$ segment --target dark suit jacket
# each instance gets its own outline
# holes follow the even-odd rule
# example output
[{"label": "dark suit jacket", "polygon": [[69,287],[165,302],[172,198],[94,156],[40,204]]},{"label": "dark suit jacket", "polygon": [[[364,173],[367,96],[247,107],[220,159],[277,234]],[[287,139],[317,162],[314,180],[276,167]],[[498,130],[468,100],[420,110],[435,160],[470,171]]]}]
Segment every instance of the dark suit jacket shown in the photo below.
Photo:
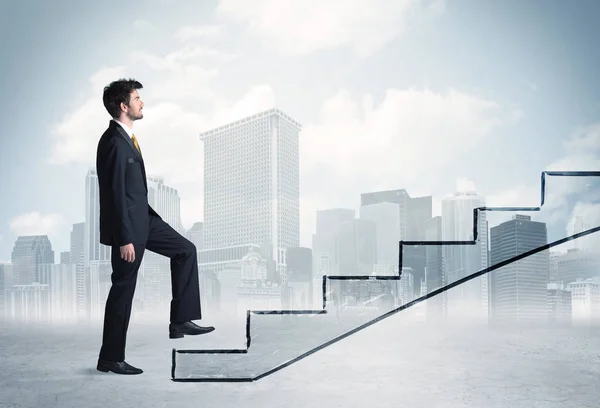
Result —
[{"label": "dark suit jacket", "polygon": [[143,158],[134,145],[130,137],[120,125],[111,120],[108,128],[101,137],[98,144],[96,165],[99,187],[100,209],[100,242],[105,245],[116,245],[121,246],[131,243],[135,245],[145,245],[148,239],[150,216],[156,216],[160,218],[148,202],[148,191],[145,168]]}]

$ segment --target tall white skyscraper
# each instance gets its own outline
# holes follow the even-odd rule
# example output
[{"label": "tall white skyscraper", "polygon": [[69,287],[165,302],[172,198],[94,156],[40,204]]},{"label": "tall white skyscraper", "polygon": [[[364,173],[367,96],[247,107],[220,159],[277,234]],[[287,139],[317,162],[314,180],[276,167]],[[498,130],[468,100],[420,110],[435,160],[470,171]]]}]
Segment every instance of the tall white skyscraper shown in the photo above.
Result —
[{"label": "tall white skyscraper", "polygon": [[299,133],[302,125],[277,109],[272,109],[203,133],[199,136],[204,143],[204,249],[211,249],[249,244],[255,244],[267,247],[278,267],[285,264],[285,249],[299,246]]},{"label": "tall white skyscraper", "polygon": [[[486,212],[478,211],[478,241],[476,245],[444,245],[443,250],[443,260],[448,284],[486,268],[488,264],[488,238],[486,216]],[[472,191],[456,192],[453,197],[445,198],[442,202],[442,241],[464,241],[473,240],[473,230],[474,224],[473,209],[485,206],[485,200]],[[456,318],[475,319],[479,322],[488,320],[488,275],[486,274],[449,290],[447,294],[447,310],[449,318]]]},{"label": "tall white skyscraper", "polygon": [[[172,297],[171,285],[170,264],[170,259],[146,250],[140,270],[143,278],[139,289],[136,293],[139,300],[143,300],[143,310],[157,312],[165,314],[169,311],[169,303]],[[163,178],[159,176],[147,176],[149,204],[161,217],[164,221],[181,234],[185,236],[181,221],[180,210],[180,199],[178,190],[165,184]]]},{"label": "tall white skyscraper", "polygon": [[84,319],[89,308],[87,307],[89,298],[86,294],[90,287],[89,278],[85,272],[85,249],[86,245],[85,232],[85,222],[73,224],[73,226],[70,235],[70,262],[72,265],[76,265],[76,297],[77,313],[80,318]]},{"label": "tall white skyscraper", "polygon": [[185,232],[182,226],[180,212],[180,198],[177,189],[169,186],[164,183],[164,178],[160,176],[147,176],[148,190],[148,200],[149,204],[161,217],[164,221],[181,234],[185,236]]},{"label": "tall white skyscraper", "polygon": [[85,211],[84,237],[85,241],[84,254],[84,267],[89,267],[91,261],[110,261],[111,251],[110,247],[100,244],[100,229],[99,224],[100,210],[99,193],[98,176],[95,168],[90,168],[87,173],[85,182],[86,186]]},{"label": "tall white skyscraper", "polygon": [[[593,223],[591,219],[580,216],[575,216],[567,226],[567,234],[571,235],[583,232],[594,227],[596,224]],[[590,236],[585,236],[571,241],[571,247],[576,249],[585,250],[594,250],[597,246],[600,241],[595,233]]]}]

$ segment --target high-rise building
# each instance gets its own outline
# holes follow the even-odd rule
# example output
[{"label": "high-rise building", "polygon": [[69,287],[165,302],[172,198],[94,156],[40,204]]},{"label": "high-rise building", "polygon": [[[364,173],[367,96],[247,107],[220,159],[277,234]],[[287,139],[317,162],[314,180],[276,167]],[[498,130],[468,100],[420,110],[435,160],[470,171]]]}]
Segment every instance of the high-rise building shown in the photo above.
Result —
[{"label": "high-rise building", "polygon": [[68,251],[64,251],[60,253],[60,264],[70,264],[70,252]]},{"label": "high-rise building", "polygon": [[[480,271],[488,266],[488,245],[486,212],[478,211],[477,225],[478,239],[475,245],[444,245],[442,250],[446,283],[450,284],[460,279]],[[442,241],[468,241],[474,239],[474,209],[485,206],[485,200],[473,191],[457,191],[453,196],[442,199]],[[457,318],[475,322],[488,322],[488,275],[486,274],[477,278],[470,280],[447,291],[447,305],[446,309],[448,318],[453,320]]]},{"label": "high-rise building", "polygon": [[362,219],[355,219],[341,224],[337,237],[336,254],[339,264],[339,275],[352,276],[363,275],[371,275],[377,262],[377,246],[376,225],[373,221]]},{"label": "high-rise building", "polygon": [[[567,226],[567,233],[570,235],[580,233],[594,227],[593,222],[585,217],[581,216],[575,216]],[[589,238],[595,238],[596,233],[591,236],[587,236],[576,239],[571,242],[572,247],[579,250],[595,250],[596,248],[597,241]]]},{"label": "high-rise building", "polygon": [[423,240],[425,235],[425,225],[432,217],[432,196],[415,197],[411,197],[405,189],[399,189],[395,190],[389,190],[365,193],[361,193],[361,207],[385,202],[397,204],[400,218],[400,239],[405,240]]},{"label": "high-rise building", "polygon": [[33,236],[19,236],[16,241],[12,254],[12,262],[16,279],[15,284],[28,285],[39,282],[39,265],[45,263],[54,263],[54,252],[50,241],[47,235],[35,235]]},{"label": "high-rise building", "polygon": [[376,227],[376,264],[388,266],[390,270],[394,270],[394,267],[398,267],[399,253],[400,229],[400,217],[399,206],[397,203],[383,202],[374,204],[364,205],[360,207],[360,219],[374,222]]},{"label": "high-rise building", "polygon": [[[411,197],[405,189],[397,189],[395,190],[389,190],[365,193],[361,193],[361,208],[382,203],[390,203],[397,204],[399,219],[399,240],[421,241],[425,239],[427,222],[432,218],[432,196]],[[425,246],[405,246],[403,249],[403,267],[411,268],[413,283],[412,288],[416,291],[411,295],[415,296],[419,295],[421,283],[425,277],[426,250]],[[395,246],[399,248],[398,241]]]},{"label": "high-rise building", "polygon": [[285,267],[285,249],[299,246],[299,133],[302,125],[278,109],[272,109],[202,133],[200,137],[204,144],[204,250],[251,244],[270,247],[270,254],[281,273]]},{"label": "high-rise building", "polygon": [[301,247],[297,248],[287,248],[286,255],[288,278],[288,286],[290,298],[290,306],[295,308],[304,309],[310,309],[312,306],[312,300],[314,296],[313,279],[313,271],[312,248]]},{"label": "high-rise building", "polygon": [[[492,318],[494,322],[517,322],[548,321],[548,308],[547,304],[548,290],[549,251],[545,250],[504,266],[492,272],[493,275],[491,289]],[[547,228],[545,223],[532,221],[530,216],[516,215],[512,219],[491,228],[490,233],[490,243],[491,265],[495,265],[513,257],[547,244]]]},{"label": "high-rise building", "polygon": [[[169,258],[149,251],[145,251],[140,269],[142,277],[140,284],[136,292],[137,298],[143,302],[144,311],[152,310],[153,314],[157,312],[168,314],[170,302],[172,298],[170,264]],[[147,176],[149,204],[161,217],[164,221],[181,234],[186,235],[181,223],[180,208],[180,199],[178,190],[165,184],[163,178],[158,176]],[[98,277],[102,278],[106,273],[101,267],[98,271]]]},{"label": "high-rise building", "polygon": [[287,264],[289,272],[289,282],[311,282],[313,276],[312,269],[312,248],[298,247],[296,248],[288,248],[287,253]]},{"label": "high-rise building", "polygon": [[326,275],[330,276],[339,274],[339,261],[336,256],[336,244],[338,235],[341,225],[348,221],[355,220],[355,210],[351,209],[334,208],[334,209],[317,210],[316,215],[316,231],[313,235],[312,245],[313,255],[313,271],[317,280],[321,281],[321,276]]},{"label": "high-rise building", "polygon": [[85,230],[84,235],[85,239],[84,256],[84,265],[87,269],[91,261],[99,260],[100,261],[110,261],[111,257],[111,247],[100,244],[100,229],[99,225],[100,213],[99,186],[97,173],[95,167],[88,170],[85,182],[86,185],[85,214],[86,219],[84,225]]},{"label": "high-rise building", "polygon": [[164,221],[181,234],[186,235],[181,223],[180,200],[178,190],[164,183],[164,177],[156,176],[147,176],[148,190],[148,203],[160,216]]},{"label": "high-rise building", "polygon": [[90,308],[90,285],[89,274],[86,276],[85,259],[85,249],[86,245],[85,232],[85,222],[73,224],[72,230],[70,234],[70,263],[76,266],[76,306],[77,316],[82,320],[89,316]]},{"label": "high-rise building", "polygon": [[585,279],[594,278],[600,276],[600,252],[595,248],[594,250],[582,249],[579,247],[568,248],[566,252],[557,254],[552,259],[556,274],[555,278],[557,282],[562,282],[566,285],[579,279]]}]

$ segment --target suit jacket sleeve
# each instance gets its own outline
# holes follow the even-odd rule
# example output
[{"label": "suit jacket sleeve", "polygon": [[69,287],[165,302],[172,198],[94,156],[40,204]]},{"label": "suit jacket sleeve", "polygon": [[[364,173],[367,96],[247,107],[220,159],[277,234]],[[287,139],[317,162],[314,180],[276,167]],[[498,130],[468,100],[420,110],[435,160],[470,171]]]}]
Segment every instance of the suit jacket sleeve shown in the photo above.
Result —
[{"label": "suit jacket sleeve", "polygon": [[112,191],[113,204],[114,212],[116,216],[116,224],[114,228],[118,245],[121,246],[134,242],[134,237],[132,224],[127,207],[127,202],[125,192],[127,157],[124,147],[130,148],[122,144],[116,140],[112,140],[108,147],[106,159],[109,177],[109,185]]}]

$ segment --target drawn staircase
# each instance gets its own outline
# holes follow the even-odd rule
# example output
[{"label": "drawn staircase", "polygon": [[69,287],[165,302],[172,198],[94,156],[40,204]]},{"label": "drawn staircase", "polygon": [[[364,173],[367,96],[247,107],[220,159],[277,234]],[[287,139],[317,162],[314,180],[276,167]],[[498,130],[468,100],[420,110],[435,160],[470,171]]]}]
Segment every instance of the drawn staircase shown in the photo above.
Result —
[{"label": "drawn staircase", "polygon": [[[322,276],[322,308],[315,310],[248,310],[246,316],[245,343],[242,347],[198,349],[172,349],[171,380],[179,382],[252,382],[263,378],[295,363],[378,322],[485,274],[540,252],[599,231],[600,225],[524,252],[434,290],[412,301],[396,307],[392,304],[374,311],[366,307],[362,310],[340,308],[328,301],[328,294],[341,283],[349,281],[383,285],[387,282],[400,280],[402,275],[404,246],[476,245],[478,238],[478,213],[482,211],[525,212],[541,210],[545,201],[546,177],[600,177],[600,171],[544,171],[541,175],[541,203],[539,207],[481,207],[473,209],[473,240],[463,241],[399,241],[399,273],[395,275],[363,276]],[[210,334],[200,340],[204,343]]]}]

